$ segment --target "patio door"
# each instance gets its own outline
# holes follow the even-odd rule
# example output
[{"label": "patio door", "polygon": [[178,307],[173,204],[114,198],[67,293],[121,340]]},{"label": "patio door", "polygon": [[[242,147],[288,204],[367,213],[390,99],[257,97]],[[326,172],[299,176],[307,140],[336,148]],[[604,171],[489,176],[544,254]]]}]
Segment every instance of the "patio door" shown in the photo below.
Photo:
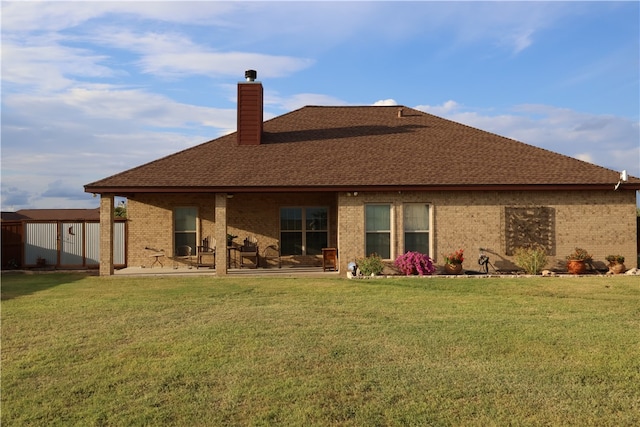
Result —
[{"label": "patio door", "polygon": [[197,207],[177,207],[174,211],[174,254],[180,248],[188,246],[191,248],[191,255],[196,255],[197,237],[198,211]]}]

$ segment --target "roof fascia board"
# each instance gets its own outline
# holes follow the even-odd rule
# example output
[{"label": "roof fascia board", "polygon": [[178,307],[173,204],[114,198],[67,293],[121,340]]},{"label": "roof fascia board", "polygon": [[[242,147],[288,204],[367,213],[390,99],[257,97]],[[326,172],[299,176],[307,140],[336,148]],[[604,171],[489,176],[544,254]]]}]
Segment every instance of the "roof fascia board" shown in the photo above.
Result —
[{"label": "roof fascia board", "polygon": [[[110,193],[116,194],[149,193],[157,194],[162,193],[250,193],[305,192],[347,192],[356,191],[367,192],[428,191],[551,191],[580,190],[584,191],[595,190],[614,190],[614,184],[535,184],[509,185],[499,184],[493,185],[427,185],[405,186],[303,186],[262,186],[258,187],[250,186],[228,187],[103,187],[85,187],[85,192],[97,194]],[[640,183],[622,183],[616,191],[635,190],[640,190]]]}]

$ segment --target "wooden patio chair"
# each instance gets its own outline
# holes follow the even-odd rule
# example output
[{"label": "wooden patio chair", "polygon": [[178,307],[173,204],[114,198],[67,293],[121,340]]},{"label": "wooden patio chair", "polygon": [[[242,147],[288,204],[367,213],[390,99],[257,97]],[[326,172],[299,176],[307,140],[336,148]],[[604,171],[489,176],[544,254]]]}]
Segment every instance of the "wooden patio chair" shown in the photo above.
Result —
[{"label": "wooden patio chair", "polygon": [[254,237],[247,237],[244,241],[243,245],[239,247],[240,267],[241,268],[245,266],[245,259],[250,259],[253,263],[253,268],[258,268],[258,248],[257,239]]},{"label": "wooden patio chair", "polygon": [[[216,242],[214,238],[210,243],[209,238],[204,238],[202,244],[202,245],[197,247],[196,266],[198,270],[200,266],[207,266],[210,268],[215,268],[216,248]],[[203,257],[211,257],[211,262],[207,263],[203,261]]]}]

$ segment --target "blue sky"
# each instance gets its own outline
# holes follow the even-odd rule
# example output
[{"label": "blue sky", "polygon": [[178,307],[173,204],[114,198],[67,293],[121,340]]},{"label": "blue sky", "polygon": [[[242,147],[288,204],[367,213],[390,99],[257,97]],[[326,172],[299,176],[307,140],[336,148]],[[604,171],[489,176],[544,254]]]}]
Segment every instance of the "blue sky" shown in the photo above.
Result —
[{"label": "blue sky", "polygon": [[255,69],[265,89],[265,120],[307,105],[350,105],[401,104],[612,169],[640,176],[640,2],[629,2],[237,2],[189,1],[65,2],[2,1],[2,210],[33,208],[97,208],[99,200],[83,192],[83,185],[236,130],[236,86],[247,69]]}]

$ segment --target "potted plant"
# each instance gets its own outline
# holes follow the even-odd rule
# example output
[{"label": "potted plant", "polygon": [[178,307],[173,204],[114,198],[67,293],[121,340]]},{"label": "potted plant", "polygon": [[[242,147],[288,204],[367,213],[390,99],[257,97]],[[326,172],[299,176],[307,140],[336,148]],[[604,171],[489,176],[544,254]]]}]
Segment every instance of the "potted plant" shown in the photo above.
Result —
[{"label": "potted plant", "polygon": [[576,247],[573,252],[566,257],[567,261],[567,269],[570,274],[582,274],[586,272],[586,263],[592,261],[592,256],[586,250],[582,248]]},{"label": "potted plant", "polygon": [[460,249],[454,252],[443,256],[445,262],[444,269],[447,274],[459,274],[462,270],[462,265],[464,258],[463,249]]},{"label": "potted plant", "polygon": [[430,257],[422,253],[409,251],[409,252],[399,256],[394,263],[397,268],[403,273],[407,275],[430,275],[436,270]]},{"label": "potted plant", "polygon": [[366,276],[373,276],[381,274],[384,268],[384,264],[382,260],[378,255],[374,253],[367,257],[363,258],[357,260],[357,266],[362,274]]},{"label": "potted plant", "polygon": [[227,234],[226,239],[227,237],[227,247],[231,247],[233,244],[233,240],[238,237],[237,235]]},{"label": "potted plant", "polygon": [[609,270],[612,274],[620,274],[625,272],[626,268],[624,264],[625,257],[620,255],[608,255],[605,259],[609,262],[608,266]]}]

